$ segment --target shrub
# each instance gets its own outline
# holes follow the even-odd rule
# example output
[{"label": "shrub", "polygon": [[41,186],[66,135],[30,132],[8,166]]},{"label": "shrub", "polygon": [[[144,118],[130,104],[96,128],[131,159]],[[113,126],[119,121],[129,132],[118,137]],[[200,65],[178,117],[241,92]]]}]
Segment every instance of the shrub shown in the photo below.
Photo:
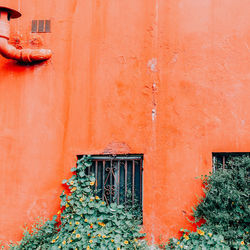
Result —
[{"label": "shrub", "polygon": [[199,204],[194,208],[194,216],[196,220],[205,219],[206,223],[205,224],[206,229],[213,232],[213,233],[222,235],[230,247],[237,247],[234,243],[243,241],[247,244],[249,244],[249,224],[250,220],[249,197],[249,187],[250,159],[249,157],[230,157],[227,161],[224,169],[220,168],[214,173],[212,175],[203,177],[203,182],[205,186],[205,196]]},{"label": "shrub", "polygon": [[[204,226],[197,228],[197,229],[194,233],[186,229],[179,230],[183,233],[180,239],[172,238],[170,239],[168,244],[166,244],[165,249],[186,249],[207,250],[215,250],[219,249],[228,250],[232,249],[232,248],[221,234],[215,234],[210,231],[208,231],[206,227]],[[247,250],[248,248],[247,244],[244,240],[238,241],[240,240],[235,240],[234,244],[236,249]]]},{"label": "shrub", "polygon": [[200,203],[193,209],[193,213],[196,223],[201,220],[205,220],[205,223],[195,232],[190,232],[187,230],[183,230],[184,234],[179,240],[174,238],[170,240],[169,244],[166,247],[166,249],[173,248],[196,249],[248,249],[249,241],[249,220],[250,216],[249,209],[249,189],[250,157],[230,157],[227,161],[224,169],[220,168],[214,173],[207,176],[202,177],[204,188],[205,197],[201,199]]},{"label": "shrub", "polygon": [[63,180],[62,183],[68,185],[71,194],[67,195],[64,191],[60,196],[61,200],[61,208],[57,215],[40,227],[34,229],[33,232],[26,231],[19,245],[12,245],[12,249],[88,249],[86,250],[95,249],[142,249],[146,244],[137,239],[145,235],[140,233],[140,223],[131,211],[126,211],[124,206],[113,203],[109,206],[97,196],[94,190],[95,178],[86,174],[86,168],[92,164],[91,157],[85,156],[77,162],[77,167],[70,170],[75,174],[68,180]]},{"label": "shrub", "polygon": [[25,249],[49,249],[50,247],[51,240],[50,240],[57,232],[56,224],[57,224],[56,220],[57,216],[54,216],[52,220],[47,220],[49,221],[44,222],[41,220],[36,221],[33,225],[31,229],[27,228],[25,229],[24,233],[23,238],[20,243],[20,244],[17,245],[12,243],[10,245],[10,249],[14,250]]},{"label": "shrub", "polygon": [[212,233],[201,229],[203,228],[198,228],[196,232],[189,232],[191,231],[184,229],[180,229],[183,233],[182,237],[180,239],[172,238],[169,243],[166,247],[166,249],[195,249],[199,250],[199,249],[203,250],[208,249],[206,250],[215,249],[224,249],[226,250],[231,248],[226,244],[226,243],[223,236],[221,235],[215,235]]}]

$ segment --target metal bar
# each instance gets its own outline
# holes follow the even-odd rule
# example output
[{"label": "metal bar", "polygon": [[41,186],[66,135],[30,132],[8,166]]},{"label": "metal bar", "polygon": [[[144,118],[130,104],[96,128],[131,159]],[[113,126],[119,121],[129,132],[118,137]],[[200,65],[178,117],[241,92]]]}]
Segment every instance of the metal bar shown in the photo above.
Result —
[{"label": "metal bar", "polygon": [[[97,155],[92,157],[93,162],[93,166],[86,168],[89,175],[94,173],[96,178],[95,189],[97,192],[98,185],[102,186],[102,194],[99,195],[109,204],[115,202],[119,205],[121,202],[120,196],[124,191],[124,199],[122,202],[134,205],[136,199],[136,195],[138,195],[139,203],[141,206],[143,202],[143,196],[142,192],[143,188],[143,175],[142,177],[143,166],[142,155],[118,155],[120,156],[112,155],[107,155],[101,156]],[[124,179],[124,184],[121,180],[121,172],[123,169],[124,165],[124,173],[122,172],[122,175]],[[130,166],[132,167],[132,173],[130,173]],[[102,171],[98,168],[102,166],[103,167]],[[141,183],[136,183],[137,179]],[[130,190],[132,191],[131,196],[130,195]],[[128,198],[128,191],[130,196]],[[100,179],[102,175],[102,181]],[[108,182],[108,177],[110,179]],[[130,164],[132,163],[132,166]],[[139,169],[136,168],[139,167]],[[136,175],[139,174],[139,176]],[[131,179],[127,178],[133,178]]]},{"label": "metal bar", "polygon": [[103,178],[102,189],[102,199],[104,199],[104,197],[105,193],[104,195],[105,189],[105,162],[103,159],[103,176],[102,180]]},{"label": "metal bar", "polygon": [[107,199],[106,195],[104,195],[104,200],[105,200],[108,205],[109,203]]},{"label": "metal bar", "polygon": [[112,203],[112,183],[113,169],[113,162],[111,159],[110,164],[110,203]]},{"label": "metal bar", "polygon": [[96,159],[95,164],[95,189],[97,192],[97,187],[98,173],[97,169],[98,165],[98,162]]},{"label": "metal bar", "polygon": [[135,162],[133,159],[132,164],[132,205],[134,205],[134,188],[135,174]]},{"label": "metal bar", "polygon": [[110,156],[109,155],[105,156],[93,155],[90,157],[94,160],[109,160],[113,159],[120,160],[141,160],[142,158],[142,156],[140,155],[128,156],[127,155],[121,156],[123,155],[116,156],[112,156],[114,155]]},{"label": "metal bar", "polygon": [[143,182],[142,177],[142,170],[143,172],[142,165],[142,160],[140,160],[140,204],[142,204],[142,190],[143,192],[142,187],[143,189],[142,180]]},{"label": "metal bar", "polygon": [[126,198],[127,192],[127,159],[125,162],[125,167],[124,165],[125,170],[124,168],[125,172],[125,192],[124,190],[125,194],[125,205],[126,203],[127,198],[126,200],[127,196]]},{"label": "metal bar", "polygon": [[223,171],[225,168],[225,155],[223,155]]},{"label": "metal bar", "polygon": [[216,157],[214,156],[211,158],[213,159],[212,162],[213,160],[212,167],[213,172],[217,171],[216,170]]},{"label": "metal bar", "polygon": [[120,161],[118,161],[117,166],[118,164],[117,168],[118,166],[117,174],[118,172],[117,183],[117,203],[119,206],[119,197],[120,183]]}]

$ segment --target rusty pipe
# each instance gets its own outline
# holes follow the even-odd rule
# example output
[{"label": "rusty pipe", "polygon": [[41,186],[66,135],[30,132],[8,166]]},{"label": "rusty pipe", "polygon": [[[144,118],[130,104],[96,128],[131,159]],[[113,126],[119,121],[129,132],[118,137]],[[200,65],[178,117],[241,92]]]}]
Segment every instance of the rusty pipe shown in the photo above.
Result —
[{"label": "rusty pipe", "polygon": [[51,50],[45,49],[18,49],[13,46],[9,44],[7,39],[3,37],[0,37],[0,54],[4,57],[8,59],[11,59],[16,60],[20,62],[30,63],[38,61],[42,61],[47,60],[51,57]]},{"label": "rusty pipe", "polygon": [[17,18],[21,16],[22,15],[18,12],[14,10],[0,6],[0,54],[4,57],[8,59],[12,59],[21,62],[29,63],[47,60],[52,56],[51,50],[47,49],[18,49],[8,43],[10,31],[10,27],[9,22],[11,18]]}]

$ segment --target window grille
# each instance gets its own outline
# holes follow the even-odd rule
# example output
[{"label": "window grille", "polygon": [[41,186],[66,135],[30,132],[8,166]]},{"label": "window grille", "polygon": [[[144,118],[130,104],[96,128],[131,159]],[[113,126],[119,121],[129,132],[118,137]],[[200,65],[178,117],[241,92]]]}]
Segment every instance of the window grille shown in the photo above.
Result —
[{"label": "window grille", "polygon": [[213,158],[213,171],[215,171],[220,168],[221,168],[225,169],[227,161],[230,159],[233,159],[235,157],[247,156],[250,157],[250,153],[248,152],[236,152],[226,153],[222,152],[220,153],[214,153],[212,154]]},{"label": "window grille", "polygon": [[87,174],[94,174],[95,178],[96,178],[95,189],[98,195],[109,204],[115,202],[118,204],[123,204],[130,207],[134,206],[138,206],[142,207],[142,187],[143,155],[92,155],[91,157],[93,162],[91,167],[87,168]]}]

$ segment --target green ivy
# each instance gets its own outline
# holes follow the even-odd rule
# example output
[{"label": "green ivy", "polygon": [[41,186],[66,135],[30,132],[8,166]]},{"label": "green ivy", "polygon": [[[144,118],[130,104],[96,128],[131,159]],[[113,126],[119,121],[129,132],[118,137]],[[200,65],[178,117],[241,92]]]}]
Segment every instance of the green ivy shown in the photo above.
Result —
[{"label": "green ivy", "polygon": [[118,205],[114,202],[109,206],[101,199],[96,194],[94,190],[95,181],[95,177],[86,174],[86,168],[90,167],[92,163],[90,156],[85,156],[77,161],[77,167],[70,169],[74,173],[69,180],[63,180],[62,184],[66,184],[70,190],[69,196],[64,192],[60,195],[61,201],[61,208],[57,216],[54,216],[52,220],[47,221],[44,225],[33,228],[32,232],[26,230],[23,238],[18,245],[12,245],[11,249],[68,249],[88,249],[86,250],[95,249],[113,249],[117,250],[124,249],[143,249],[145,246],[145,241],[137,240],[144,236],[140,231],[140,222],[131,211],[126,210],[123,205]]},{"label": "green ivy", "polygon": [[[60,195],[61,201],[61,208],[57,215],[43,224],[36,222],[32,230],[26,230],[23,238],[18,245],[12,244],[10,248],[15,250],[24,249],[75,249],[111,249],[148,249],[145,241],[138,240],[144,235],[140,233],[140,217],[133,209],[127,210],[124,206],[113,203],[109,206],[97,196],[94,190],[95,178],[86,174],[86,168],[90,167],[92,162],[90,157],[84,156],[82,159],[78,160],[76,168],[72,168],[73,176],[68,180],[64,180],[62,183],[68,185],[70,192],[69,196],[64,192]],[[185,229],[181,229],[182,235],[180,239],[173,238],[162,248],[169,249],[195,249],[199,250],[222,249],[248,249],[249,243],[249,187],[250,157],[233,157],[227,161],[224,169],[219,169],[214,173],[207,176],[202,176],[205,195],[194,209],[194,213],[195,223],[202,219],[206,222],[194,232]]]}]

